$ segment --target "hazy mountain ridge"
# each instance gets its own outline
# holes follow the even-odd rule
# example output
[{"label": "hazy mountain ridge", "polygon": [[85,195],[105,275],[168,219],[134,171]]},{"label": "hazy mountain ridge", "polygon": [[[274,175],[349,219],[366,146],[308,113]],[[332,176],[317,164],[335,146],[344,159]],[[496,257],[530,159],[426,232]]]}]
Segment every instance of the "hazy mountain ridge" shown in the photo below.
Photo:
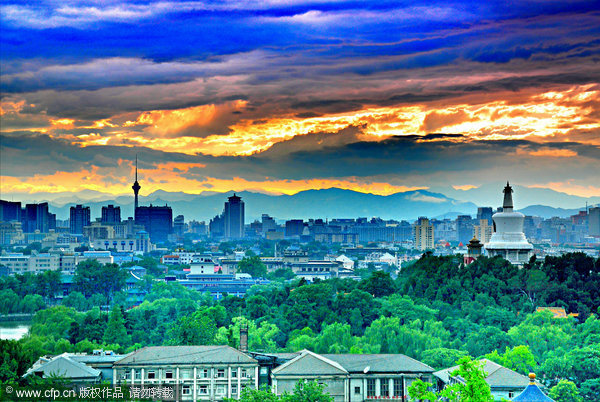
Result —
[{"label": "hazy mountain ridge", "polygon": [[[423,190],[401,192],[385,196],[336,188],[302,191],[293,195],[272,195],[248,191],[237,192],[246,204],[246,222],[258,219],[264,213],[279,219],[337,218],[378,217],[385,219],[402,219],[413,220],[421,216],[453,219],[459,214],[468,214],[475,215],[477,207],[476,203],[455,199],[438,192]],[[171,205],[174,217],[181,214],[188,220],[207,220],[222,212],[224,202],[234,192],[193,194],[160,190],[147,195],[140,196],[140,205]],[[109,204],[120,205],[123,219],[133,215],[133,196],[127,195],[116,196],[91,190],[75,196],[67,193],[54,194],[46,199],[41,193],[33,195],[28,200],[24,194],[19,197],[22,201],[29,202],[46,200],[50,203],[52,212],[56,213],[59,219],[67,219],[71,205],[83,204],[91,207],[91,216],[95,218],[101,216],[101,207]],[[560,208],[539,204],[540,199],[546,201],[541,195],[537,204],[519,209],[519,198],[515,195],[515,204],[520,211],[527,215],[535,215],[547,218],[554,216],[569,217],[585,207],[585,198],[580,208]],[[496,189],[496,196],[490,201],[478,204],[482,206],[494,206],[501,203],[501,192]],[[541,190],[542,195],[546,195],[547,189],[528,189],[536,191]],[[573,197],[563,193],[557,193],[564,196]],[[515,189],[516,194],[522,190]],[[592,199],[587,199],[590,204]]]}]

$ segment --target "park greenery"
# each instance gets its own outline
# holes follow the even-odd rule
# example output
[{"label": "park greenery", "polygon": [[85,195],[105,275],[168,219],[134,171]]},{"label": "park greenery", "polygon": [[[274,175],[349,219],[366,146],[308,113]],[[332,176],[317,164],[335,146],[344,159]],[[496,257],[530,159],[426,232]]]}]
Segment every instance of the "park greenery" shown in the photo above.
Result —
[{"label": "park greenery", "polygon": [[[61,281],[50,273],[36,276],[22,275],[0,278],[2,313],[35,312],[29,334],[17,342],[3,344],[0,381],[17,380],[15,375],[42,355],[66,352],[89,352],[100,347],[126,353],[148,345],[227,344],[238,348],[240,325],[249,325],[249,349],[263,352],[310,350],[319,353],[402,353],[439,369],[459,364],[464,373],[475,367],[475,359],[486,358],[525,375],[533,370],[558,400],[568,400],[562,395],[576,395],[584,400],[600,401],[600,320],[597,315],[600,304],[600,260],[578,253],[531,261],[520,269],[499,258],[482,258],[465,267],[460,256],[440,257],[427,253],[412,264],[403,268],[396,278],[383,271],[370,272],[360,281],[338,278],[310,283],[283,275],[269,284],[252,287],[244,298],[226,295],[216,302],[211,295],[190,290],[176,283],[152,280],[150,276],[141,284],[148,292],[141,304],[127,310],[123,289],[126,276],[113,264],[101,265],[96,262],[81,263],[73,280],[73,291],[56,306],[51,299]],[[246,273],[265,275],[259,260],[249,254],[240,268]],[[535,311],[542,306],[562,307],[577,317],[555,318],[550,311]],[[248,394],[248,402],[258,397]]]}]

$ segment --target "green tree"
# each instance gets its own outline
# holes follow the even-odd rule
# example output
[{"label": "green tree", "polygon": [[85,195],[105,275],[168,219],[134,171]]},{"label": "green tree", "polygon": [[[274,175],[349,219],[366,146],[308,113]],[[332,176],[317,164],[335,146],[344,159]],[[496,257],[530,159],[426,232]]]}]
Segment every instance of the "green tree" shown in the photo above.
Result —
[{"label": "green tree", "polygon": [[580,386],[580,392],[585,401],[594,402],[600,402],[600,377],[598,378],[590,379],[583,382]]},{"label": "green tree", "polygon": [[[240,396],[239,401],[244,402],[275,402],[281,399],[270,390],[266,388],[260,389],[258,390],[248,387],[243,389]],[[225,401],[230,402],[238,401],[237,399],[231,398],[226,398]]]},{"label": "green tree", "polygon": [[501,356],[497,351],[493,351],[492,353],[485,355],[485,357],[501,365],[525,375],[533,371],[537,365],[534,356],[526,345],[520,345],[511,349],[507,348]]},{"label": "green tree", "polygon": [[467,355],[468,353],[460,350],[445,348],[435,348],[424,351],[421,355],[421,361],[426,364],[438,370],[445,368],[450,367],[456,364],[459,359]]},{"label": "green tree", "polygon": [[42,309],[46,306],[41,295],[37,294],[33,295],[30,294],[25,296],[22,302],[22,307],[21,311],[25,313],[33,313]]},{"label": "green tree", "polygon": [[77,291],[70,292],[64,299],[62,303],[64,306],[73,308],[78,311],[87,311],[89,306],[88,301],[82,293]]},{"label": "green tree", "polygon": [[415,400],[466,402],[492,402],[494,399],[491,393],[491,389],[484,379],[488,376],[483,369],[481,362],[473,361],[469,356],[461,358],[458,362],[459,368],[450,374],[455,377],[460,377],[465,381],[455,383],[446,387],[441,391],[437,393],[430,391],[431,384],[423,382],[422,380],[417,380],[409,387],[408,392],[411,400]]},{"label": "green tree", "polygon": [[174,345],[209,345],[214,343],[214,339],[217,331],[217,326],[214,320],[203,312],[200,311],[188,316],[181,317],[169,330],[167,334],[169,338],[169,344]]},{"label": "green tree", "polygon": [[124,287],[127,276],[127,272],[119,267],[117,264],[108,264],[102,265],[96,260],[85,260],[78,264],[74,278],[75,289],[81,292],[88,298],[97,293],[103,296],[107,304],[109,304],[114,293],[119,291]]},{"label": "green tree", "polygon": [[244,257],[238,264],[238,271],[249,274],[254,278],[262,278],[266,277],[267,271],[266,265],[261,261],[260,257],[256,256],[251,256],[249,257]]},{"label": "green tree", "polygon": [[333,402],[334,398],[329,395],[325,390],[325,387],[316,381],[298,381],[295,386],[293,394],[284,394],[281,399],[285,402]]},{"label": "green tree", "polygon": [[5,384],[19,381],[23,375],[27,370],[32,362],[32,357],[22,346],[19,342],[12,340],[0,340],[0,383]]},{"label": "green tree", "polygon": [[577,386],[573,382],[566,380],[561,380],[557,385],[550,389],[549,397],[553,399],[557,402],[579,402],[583,400],[578,391]]},{"label": "green tree", "polygon": [[125,320],[120,306],[114,305],[110,313],[107,326],[103,337],[103,341],[108,344],[118,344],[124,348],[128,346],[130,342],[130,338],[128,334],[125,325]]},{"label": "green tree", "polygon": [[393,281],[390,276],[390,274],[383,271],[374,271],[366,280],[361,280],[358,286],[360,289],[371,294],[375,297],[380,297],[390,295],[394,293],[396,289]]}]

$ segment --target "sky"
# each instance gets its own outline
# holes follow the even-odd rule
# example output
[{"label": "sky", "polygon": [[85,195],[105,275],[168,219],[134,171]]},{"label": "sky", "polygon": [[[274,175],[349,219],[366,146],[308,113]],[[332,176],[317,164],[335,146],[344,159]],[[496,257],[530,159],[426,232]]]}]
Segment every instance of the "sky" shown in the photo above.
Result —
[{"label": "sky", "polygon": [[600,196],[600,1],[385,1],[220,0],[216,1],[86,1],[52,0],[32,2],[5,0],[0,5],[0,59],[1,119],[0,158],[2,198],[18,193],[99,191],[115,194],[130,194],[137,154],[142,195],[158,190],[198,193],[205,191],[252,190],[278,194],[334,187],[385,195],[407,190],[449,187],[464,189],[505,182],[550,189],[586,197]]}]

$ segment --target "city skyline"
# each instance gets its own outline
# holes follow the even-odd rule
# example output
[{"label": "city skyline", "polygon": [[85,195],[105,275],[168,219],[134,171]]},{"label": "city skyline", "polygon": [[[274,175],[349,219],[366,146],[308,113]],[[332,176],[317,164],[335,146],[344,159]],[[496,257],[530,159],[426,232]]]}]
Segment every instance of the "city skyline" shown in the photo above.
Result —
[{"label": "city skyline", "polygon": [[387,3],[327,2],[282,3],[269,1],[256,4],[232,2],[39,2],[35,6],[7,0],[1,7],[2,124],[1,159],[3,198],[19,193],[100,191],[112,194],[130,194],[136,153],[140,158],[139,173],[144,195],[160,189],[193,193],[253,190],[278,194],[333,187],[384,195],[403,191],[441,187],[468,189],[507,180],[531,188],[546,188],[584,197],[600,196],[600,71],[596,64],[600,19],[595,2],[494,3],[436,2]]}]

